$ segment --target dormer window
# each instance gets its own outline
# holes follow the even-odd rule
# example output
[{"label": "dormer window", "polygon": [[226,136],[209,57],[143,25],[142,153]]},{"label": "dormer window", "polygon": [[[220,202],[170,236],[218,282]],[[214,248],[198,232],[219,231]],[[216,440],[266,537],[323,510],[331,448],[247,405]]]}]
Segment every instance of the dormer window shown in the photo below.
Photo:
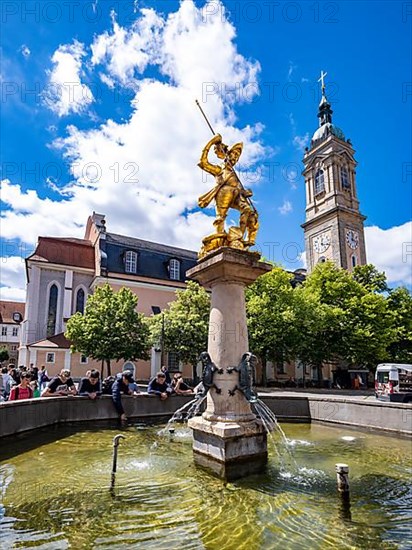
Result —
[{"label": "dormer window", "polygon": [[345,190],[350,190],[351,185],[350,187],[349,175],[347,170],[345,167],[341,167],[340,172],[341,177],[341,181],[342,189]]},{"label": "dormer window", "polygon": [[171,280],[180,280],[180,261],[176,259],[170,259],[169,264],[169,276]]},{"label": "dormer window", "polygon": [[13,321],[17,323],[20,323],[22,321],[22,317],[20,313],[18,312],[14,312],[13,315]]},{"label": "dormer window", "polygon": [[124,258],[125,265],[125,269],[126,273],[130,273],[135,274],[137,271],[137,253],[133,251],[126,251]]},{"label": "dormer window", "polygon": [[323,170],[319,169],[316,173],[315,178],[315,187],[314,192],[315,190],[315,196],[320,194],[324,192],[325,188],[324,183],[324,174]]}]

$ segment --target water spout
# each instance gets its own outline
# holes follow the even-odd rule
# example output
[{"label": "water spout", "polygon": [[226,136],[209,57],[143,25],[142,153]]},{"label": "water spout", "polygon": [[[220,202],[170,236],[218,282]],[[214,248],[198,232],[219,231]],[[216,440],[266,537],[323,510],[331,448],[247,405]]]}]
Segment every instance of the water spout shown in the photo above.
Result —
[{"label": "water spout", "polygon": [[110,490],[113,491],[115,483],[115,480],[117,468],[117,460],[118,448],[120,443],[120,439],[127,439],[121,434],[117,434],[113,439],[113,460],[112,464],[111,481]]}]

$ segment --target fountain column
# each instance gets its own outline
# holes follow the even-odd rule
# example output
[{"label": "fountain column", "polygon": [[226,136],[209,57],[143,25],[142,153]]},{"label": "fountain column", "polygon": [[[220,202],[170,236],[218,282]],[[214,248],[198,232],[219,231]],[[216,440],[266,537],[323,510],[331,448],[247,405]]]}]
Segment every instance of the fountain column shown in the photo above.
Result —
[{"label": "fountain column", "polygon": [[197,266],[187,272],[187,276],[197,281],[205,287],[211,289],[211,306],[209,326],[208,352],[217,368],[224,371],[214,375],[213,381],[216,388],[212,387],[208,392],[206,409],[202,416],[191,419],[188,424],[193,430],[193,449],[196,462],[226,479],[232,479],[260,471],[265,466],[267,459],[267,442],[265,430],[261,422],[252,411],[250,404],[241,391],[237,390],[232,394],[238,383],[240,377],[236,371],[228,372],[227,369],[238,366],[244,353],[249,351],[244,291],[246,286],[252,283],[261,275],[271,270],[271,265],[259,261],[259,254],[223,247],[208,254],[198,262]]}]

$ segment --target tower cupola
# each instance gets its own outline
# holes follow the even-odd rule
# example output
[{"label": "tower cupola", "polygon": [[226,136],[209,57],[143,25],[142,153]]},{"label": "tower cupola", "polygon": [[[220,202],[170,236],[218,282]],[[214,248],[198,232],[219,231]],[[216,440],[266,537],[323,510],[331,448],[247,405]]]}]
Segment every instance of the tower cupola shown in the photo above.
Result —
[{"label": "tower cupola", "polygon": [[329,102],[326,96],[324,78],[327,74],[322,71],[319,81],[322,81],[322,97],[319,106],[318,116],[319,120],[319,127],[313,135],[311,142],[311,146],[316,145],[321,140],[325,139],[331,134],[342,140],[346,140],[343,131],[332,123],[332,117],[333,111]]}]

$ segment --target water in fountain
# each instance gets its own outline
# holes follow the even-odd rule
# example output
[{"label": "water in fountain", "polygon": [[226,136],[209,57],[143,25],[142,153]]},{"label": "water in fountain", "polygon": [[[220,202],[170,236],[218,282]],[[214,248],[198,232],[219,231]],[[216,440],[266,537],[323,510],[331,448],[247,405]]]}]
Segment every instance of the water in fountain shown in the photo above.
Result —
[{"label": "water in fountain", "polygon": [[[290,449],[289,443],[284,432],[280,426],[274,413],[262,400],[258,399],[253,404],[257,414],[261,420],[276,451],[280,464],[281,470],[287,470],[291,469],[297,472],[299,469],[298,465]],[[280,446],[275,434],[275,431],[279,434]]]},{"label": "water in fountain", "polygon": [[202,404],[206,398],[206,396],[200,397],[202,398],[197,397],[184,405],[176,411],[163,429],[159,431],[159,435],[163,435],[167,434],[174,433],[175,430],[174,425],[177,422],[182,422],[187,423],[188,420],[199,413]]},{"label": "water in fountain", "polygon": [[[296,482],[296,476],[279,475],[277,456],[271,447],[267,472],[231,483],[226,483],[194,465],[190,438],[174,439],[168,444],[161,444],[157,435],[160,426],[128,427],[123,433],[128,437],[119,447],[115,497],[107,489],[112,463],[112,442],[119,429],[117,425],[111,429],[94,422],[89,425],[80,424],[52,426],[2,441],[0,447],[0,549],[21,548],[93,548],[101,550],[112,548],[137,548],[178,550],[247,548],[253,550],[260,548],[289,550],[320,549],[347,550],[351,548],[410,549],[410,523],[412,519],[412,494],[411,485],[412,461],[409,440],[350,430],[316,424],[282,424],[289,441],[307,441],[310,445],[297,445],[296,451],[299,463],[322,472],[322,476],[307,474],[308,483]],[[336,490],[335,463],[342,460],[351,464],[351,513],[354,521],[342,520],[341,500]],[[355,436],[358,443],[341,440],[342,435]],[[159,442],[157,449],[150,452],[150,443]],[[45,486],[45,471],[49,478]]]}]

